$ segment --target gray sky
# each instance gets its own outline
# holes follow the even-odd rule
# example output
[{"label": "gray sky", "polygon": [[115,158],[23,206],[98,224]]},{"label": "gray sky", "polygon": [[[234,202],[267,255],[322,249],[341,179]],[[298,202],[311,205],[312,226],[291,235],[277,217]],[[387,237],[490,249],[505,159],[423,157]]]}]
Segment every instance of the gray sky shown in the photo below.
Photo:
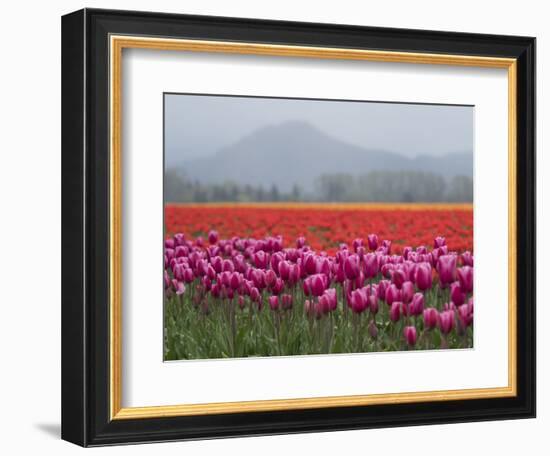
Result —
[{"label": "gray sky", "polygon": [[229,145],[258,129],[270,125],[275,125],[292,120],[306,121],[335,138],[363,147],[393,151],[411,158],[420,155],[440,156],[456,152],[473,152],[473,107],[338,101],[326,101],[214,96],[167,94],[165,98],[165,157],[167,166],[196,158],[212,155],[221,148]]}]

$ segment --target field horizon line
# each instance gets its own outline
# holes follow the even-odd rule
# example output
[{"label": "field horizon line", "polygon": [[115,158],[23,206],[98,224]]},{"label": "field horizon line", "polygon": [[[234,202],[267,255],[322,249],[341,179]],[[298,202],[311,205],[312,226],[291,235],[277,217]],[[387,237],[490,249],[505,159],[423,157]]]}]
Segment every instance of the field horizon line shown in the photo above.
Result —
[{"label": "field horizon line", "polygon": [[283,202],[206,202],[202,203],[192,202],[187,203],[177,202],[165,202],[164,206],[184,207],[193,208],[217,208],[270,209],[311,210],[322,210],[324,209],[333,210],[408,210],[412,211],[419,210],[452,210],[454,211],[459,210],[468,211],[473,210],[473,203],[391,203],[371,202],[367,203],[345,202]]}]

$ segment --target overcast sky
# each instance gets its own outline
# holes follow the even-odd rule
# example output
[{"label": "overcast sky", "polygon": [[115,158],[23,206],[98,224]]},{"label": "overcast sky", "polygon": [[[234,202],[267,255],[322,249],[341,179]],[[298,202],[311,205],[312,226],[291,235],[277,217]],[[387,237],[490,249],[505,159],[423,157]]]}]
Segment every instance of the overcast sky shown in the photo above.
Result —
[{"label": "overcast sky", "polygon": [[362,147],[392,151],[410,157],[421,155],[444,155],[456,152],[473,152],[473,108],[461,106],[400,104],[389,103],[305,100],[239,97],[167,94],[165,98],[165,143],[166,165],[214,154],[218,150],[267,125],[275,125],[292,120],[306,121],[333,137]]}]

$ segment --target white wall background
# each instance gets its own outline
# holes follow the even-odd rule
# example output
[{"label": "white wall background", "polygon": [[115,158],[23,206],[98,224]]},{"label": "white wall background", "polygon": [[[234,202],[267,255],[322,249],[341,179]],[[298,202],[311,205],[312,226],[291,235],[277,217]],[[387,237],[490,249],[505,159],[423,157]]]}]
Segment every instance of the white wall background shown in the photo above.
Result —
[{"label": "white wall background", "polygon": [[[550,229],[550,214],[542,207],[550,189],[543,176],[550,171],[550,162],[543,152],[544,121],[550,118],[549,94],[541,81],[550,80],[550,33],[544,1],[472,1],[450,2],[430,1],[357,2],[342,0],[335,2],[278,0],[269,2],[249,0],[190,0],[177,2],[164,0],[120,0],[86,1],[66,0],[51,2],[13,2],[4,4],[0,18],[0,161],[0,310],[0,430],[0,451],[5,454],[25,454],[34,451],[49,454],[72,454],[80,449],[59,439],[60,419],[60,45],[60,15],[85,7],[131,9],[320,22],[536,36],[538,40],[538,256],[540,260],[550,255],[550,243],[545,235]],[[546,434],[550,426],[549,362],[550,340],[546,327],[550,314],[546,306],[544,280],[550,272],[547,261],[538,261],[539,296],[538,317],[538,419],[528,420],[239,439],[133,446],[93,450],[95,454],[182,454],[258,454],[269,455],[309,453],[332,455],[343,450],[351,454],[432,454],[461,455],[488,452],[502,454],[546,454],[550,447]]]}]

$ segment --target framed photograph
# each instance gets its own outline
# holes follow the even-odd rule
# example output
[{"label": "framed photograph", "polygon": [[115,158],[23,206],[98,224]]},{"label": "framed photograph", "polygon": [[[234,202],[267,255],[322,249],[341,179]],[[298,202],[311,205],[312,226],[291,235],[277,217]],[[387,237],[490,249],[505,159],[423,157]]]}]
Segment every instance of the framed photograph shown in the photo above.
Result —
[{"label": "framed photograph", "polygon": [[62,438],[82,446],[535,417],[535,38],[86,9],[62,17],[62,279]]}]

